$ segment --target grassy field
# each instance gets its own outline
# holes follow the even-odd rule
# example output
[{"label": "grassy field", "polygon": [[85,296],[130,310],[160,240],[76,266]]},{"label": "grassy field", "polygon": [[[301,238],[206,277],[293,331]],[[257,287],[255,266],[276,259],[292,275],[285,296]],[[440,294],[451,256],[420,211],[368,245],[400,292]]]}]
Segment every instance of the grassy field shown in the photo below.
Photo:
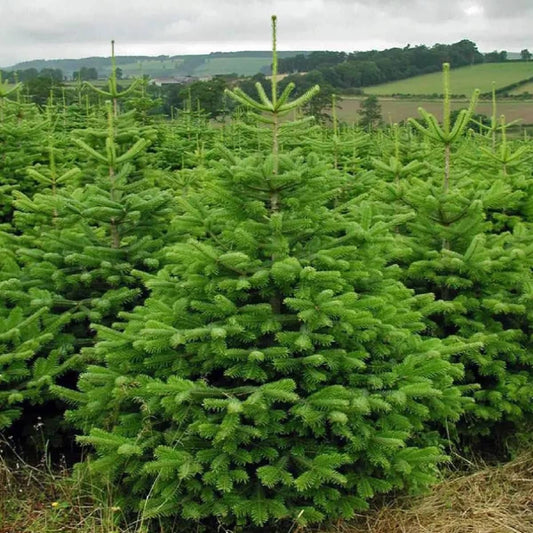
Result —
[{"label": "grassy field", "polygon": [[[138,57],[118,56],[118,65],[122,69],[124,76],[138,76],[142,73],[155,77],[182,75],[192,75],[197,76],[236,73],[240,75],[253,75],[270,66],[272,61],[271,51],[243,51],[241,52],[231,52],[183,56]],[[105,76],[109,74],[111,67],[109,58],[101,57],[94,58],[45,60],[36,60],[22,63],[8,67],[2,67],[11,70],[33,68],[40,70],[44,68],[60,68],[66,77],[72,77],[72,73],[78,70],[83,66],[96,68],[100,76]],[[307,53],[302,51],[278,51],[278,57],[282,58]]]},{"label": "grassy field", "polygon": [[[470,66],[451,70],[451,93],[458,95],[470,95],[476,87],[483,93],[492,91],[492,82],[495,82],[497,88],[503,87],[533,77],[533,62],[516,62],[512,61],[504,63],[489,63]],[[442,85],[442,76],[441,72],[437,72],[402,80],[364,88],[365,93],[369,94],[384,95],[402,94],[423,95],[441,94],[443,90]]]},{"label": "grassy field", "polygon": [[[438,100],[425,100],[421,99],[411,100],[388,98],[380,98],[379,102],[381,106],[383,118],[386,123],[400,122],[409,118],[420,118],[418,108],[421,107],[434,114],[440,119],[442,118],[442,102]],[[533,124],[533,100],[526,101],[505,101],[498,103],[497,109],[498,115],[504,114],[508,121],[521,119],[523,124]],[[358,112],[362,98],[346,98],[341,101],[338,115],[340,119],[348,123],[358,122]],[[476,108],[476,112],[488,116],[492,115],[492,104],[487,101],[481,101]],[[468,100],[453,100],[451,109],[460,109],[468,106]]]},{"label": "grassy field", "polygon": [[521,95],[525,93],[533,94],[533,82],[529,82],[527,83],[522,85],[510,91],[509,92],[510,95]]},{"label": "grassy field", "polygon": [[[168,59],[151,59],[140,62],[135,62],[118,65],[122,70],[124,77],[140,77],[141,75],[148,74],[152,77],[170,77],[178,74],[178,69],[183,63],[185,59],[178,57],[174,58]],[[111,65],[98,69],[99,77],[108,77],[111,73]]]},{"label": "grassy field", "polygon": [[[199,76],[225,74],[237,73],[239,75],[251,76],[259,72],[261,69],[270,65],[271,61],[268,57],[241,56],[211,57],[206,54],[204,63],[186,70],[189,75]],[[175,58],[159,60],[155,59],[146,60],[141,63],[137,62],[120,65],[124,76],[139,76],[141,73],[148,74],[152,77],[168,77],[185,74],[179,68],[184,62],[184,57],[175,57]],[[100,75],[108,75],[111,67],[98,69]]]},{"label": "grassy field", "polygon": [[205,75],[226,74],[237,73],[241,75],[251,76],[258,73],[262,68],[270,65],[271,60],[259,57],[215,57],[206,59],[204,63],[195,69],[194,75],[198,76]]},{"label": "grassy field", "polygon": [[171,59],[159,60],[154,59],[141,62],[125,64],[120,66],[122,69],[124,76],[140,76],[141,71],[145,73],[152,72],[158,72],[165,71],[174,72],[176,68],[184,62],[183,58],[175,58]]}]

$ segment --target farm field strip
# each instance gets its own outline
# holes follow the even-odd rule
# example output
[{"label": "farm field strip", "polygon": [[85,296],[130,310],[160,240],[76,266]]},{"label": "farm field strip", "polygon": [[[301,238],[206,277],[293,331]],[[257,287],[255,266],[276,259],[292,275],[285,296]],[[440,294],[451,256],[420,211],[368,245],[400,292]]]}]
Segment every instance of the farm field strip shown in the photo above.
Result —
[{"label": "farm field strip", "polygon": [[532,94],[533,92],[533,82],[528,82],[528,83],[521,85],[518,87],[510,91],[509,92],[510,95],[522,95],[526,93],[528,93]]},{"label": "farm field strip", "polygon": [[[533,62],[510,61],[503,63],[486,63],[450,70],[452,93],[459,95],[470,95],[477,87],[483,93],[491,91],[493,81],[498,89],[533,77]],[[379,95],[407,94],[420,95],[442,94],[442,76],[440,72],[436,72],[401,80],[364,88],[365,93]]]},{"label": "farm field strip", "polygon": [[[422,107],[427,111],[436,115],[438,119],[442,120],[442,102],[438,100],[411,100],[388,98],[380,98],[379,102],[381,106],[383,118],[386,123],[400,122],[410,117],[419,117],[418,108]],[[504,114],[508,121],[519,120],[524,124],[533,124],[533,100],[530,101],[504,101],[498,103],[498,115]],[[349,123],[356,122],[359,118],[357,112],[363,98],[343,98],[339,105],[338,115],[340,119]],[[488,101],[480,101],[476,107],[476,112],[488,116],[492,115],[492,104]],[[465,108],[469,105],[467,100],[453,100],[452,105],[452,110]]]}]

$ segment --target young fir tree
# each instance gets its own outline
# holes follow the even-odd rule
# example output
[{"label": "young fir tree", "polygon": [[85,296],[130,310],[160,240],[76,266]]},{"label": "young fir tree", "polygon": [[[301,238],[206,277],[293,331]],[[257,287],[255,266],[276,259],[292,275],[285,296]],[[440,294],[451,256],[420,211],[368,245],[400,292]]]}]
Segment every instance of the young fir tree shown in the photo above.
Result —
[{"label": "young fir tree", "polygon": [[190,101],[186,108],[178,113],[170,122],[161,124],[159,128],[159,140],[157,148],[157,165],[171,171],[194,168],[204,163],[207,151],[213,147],[215,140],[218,136],[218,132],[209,126],[209,117],[201,110],[193,110]]},{"label": "young fir tree", "polygon": [[31,426],[36,415],[42,416],[43,407],[31,408],[30,403],[45,404],[46,417],[52,419],[61,414],[65,406],[51,406],[60,393],[68,397],[77,377],[86,364],[80,355],[81,349],[92,346],[94,334],[90,322],[112,324],[120,310],[129,309],[144,297],[142,280],[133,271],[145,272],[159,268],[157,253],[163,245],[172,195],[153,184],[143,171],[142,160],[150,141],[151,130],[137,128],[132,121],[132,113],[115,116],[118,106],[109,103],[103,128],[88,128],[77,133],[74,142],[79,150],[70,149],[69,154],[76,153],[79,168],[66,169],[52,135],[48,139],[49,167],[34,167],[28,170],[29,176],[39,184],[39,191],[32,196],[15,191],[14,231],[4,233],[3,238],[16,260],[18,271],[13,275],[10,270],[1,273],[0,297],[10,302],[11,307],[23,309],[23,317],[31,316],[42,308],[47,309],[51,317],[42,325],[48,332],[48,322],[59,323],[61,327],[43,348],[18,363],[26,369],[16,384],[21,394],[10,399],[30,400],[25,406],[23,425]]},{"label": "young fir tree", "polygon": [[125,111],[132,110],[135,112],[135,118],[137,123],[141,125],[148,125],[153,124],[156,120],[161,118],[162,98],[159,98],[150,91],[150,79],[147,75],[141,77],[129,98],[125,100]]},{"label": "young fir tree", "polygon": [[0,235],[0,265],[2,273],[0,280],[0,291],[3,296],[0,300],[0,430],[4,430],[12,425],[22,414],[23,406],[40,402],[41,389],[45,356],[50,360],[57,359],[59,354],[50,354],[49,350],[65,322],[65,318],[53,315],[47,307],[36,307],[32,309],[27,306],[13,303],[9,298],[10,288],[21,274],[20,267],[9,244]]},{"label": "young fir tree", "polygon": [[512,231],[517,224],[533,222],[533,190],[530,178],[529,164],[533,155],[530,144],[520,139],[511,141],[507,135],[507,129],[513,123],[507,123],[505,117],[501,115],[494,130],[490,130],[490,145],[478,141],[476,147],[470,147],[469,155],[462,158],[482,177],[486,187],[490,188],[489,201],[485,202],[487,217],[491,222],[493,231]]},{"label": "young fir tree", "polygon": [[[444,116],[442,127],[433,115],[423,111],[426,127],[413,120],[413,125],[434,142],[440,163],[429,160],[430,174],[422,178],[415,172],[403,173],[399,171],[395,183],[389,186],[389,202],[400,199],[400,209],[411,208],[417,216],[400,230],[410,238],[411,251],[404,269],[404,281],[419,294],[434,293],[437,299],[425,311],[428,318],[429,334],[447,340],[459,338],[472,345],[479,344],[479,349],[461,354],[458,359],[466,368],[464,383],[470,389],[475,402],[459,425],[459,433],[466,441],[472,437],[486,436],[492,432],[495,440],[506,435],[503,429],[511,423],[511,433],[531,411],[533,359],[531,355],[529,317],[531,313],[531,264],[533,249],[524,239],[528,227],[517,222],[513,232],[504,231],[487,216],[489,211],[504,211],[508,199],[516,195],[516,190],[497,173],[487,178],[488,172],[471,167],[470,157],[465,168],[461,168],[461,151],[472,151],[471,142],[463,136],[475,99],[469,109],[460,113],[455,123],[450,123],[448,69],[445,65]],[[389,168],[399,168],[392,159]]]},{"label": "young fir tree", "polygon": [[[0,79],[0,221],[11,221],[13,210],[12,191],[17,190],[30,194],[34,191],[35,182],[25,174],[27,167],[41,161],[41,147],[45,142],[45,135],[43,131],[46,127],[47,122],[36,106],[22,103],[20,93],[20,84],[10,87]],[[12,100],[12,96],[16,96],[16,100]]]},{"label": "young fir tree", "polygon": [[[357,177],[357,186],[362,185],[360,192],[369,184],[365,183],[363,186],[361,183],[364,179],[360,172],[363,161],[369,153],[372,147],[369,134],[357,128],[350,128],[345,125],[339,123],[337,112],[337,97],[334,93],[331,97],[332,102],[331,109],[331,128],[317,128],[317,135],[310,135],[308,131],[305,136],[305,142],[312,151],[316,151],[322,153],[324,157],[329,156],[335,169],[340,169]],[[301,145],[303,140],[299,139]]]},{"label": "young fir tree", "polygon": [[87,81],[84,82],[83,85],[90,88],[94,93],[108,101],[112,102],[113,110],[113,114],[116,118],[119,114],[119,102],[132,94],[136,90],[138,86],[142,84],[142,80],[134,80],[127,89],[123,90],[119,87],[115,54],[115,41],[111,40],[111,73],[108,80],[107,90],[99,88]]},{"label": "young fir tree", "polygon": [[68,415],[87,433],[78,440],[95,448],[98,456],[89,463],[95,477],[119,486],[118,505],[142,512],[143,519],[173,517],[197,527],[197,522],[253,530],[282,519],[281,528],[293,520],[301,524],[354,515],[376,493],[403,486],[420,487],[434,479],[436,463],[443,457],[428,423],[456,418],[462,410],[462,399],[452,380],[461,377],[461,366],[451,364],[440,340],[420,337],[423,326],[410,292],[397,281],[397,269],[385,268],[382,251],[395,242],[388,224],[376,222],[370,206],[355,202],[335,206],[335,196],[347,177],[331,169],[317,154],[302,156],[280,151],[280,117],[312,97],[317,88],[290,102],[291,85],[279,96],[276,83],[275,21],[273,17],[274,49],[271,96],[258,85],[259,101],[236,89],[231,96],[263,117],[271,132],[271,149],[240,158],[229,153],[216,165],[210,186],[181,198],[184,213],[173,222],[184,241],[167,249],[168,265],[147,282],[152,294],[142,307],[121,315],[125,321],[110,328],[97,325],[99,365],[90,366],[80,379],[79,408]]}]

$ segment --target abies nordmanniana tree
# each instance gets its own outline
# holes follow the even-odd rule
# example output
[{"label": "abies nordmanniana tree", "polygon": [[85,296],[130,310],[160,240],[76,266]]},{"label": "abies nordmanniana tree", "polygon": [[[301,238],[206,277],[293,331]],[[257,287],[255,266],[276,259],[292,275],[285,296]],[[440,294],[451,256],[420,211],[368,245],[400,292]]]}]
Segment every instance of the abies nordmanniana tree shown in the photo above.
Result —
[{"label": "abies nordmanniana tree", "polygon": [[[48,142],[49,165],[28,169],[28,176],[38,184],[33,195],[14,190],[13,227],[0,234],[4,268],[0,275],[0,298],[5,305],[0,312],[6,319],[7,330],[1,333],[8,343],[0,364],[0,415],[4,415],[2,425],[6,426],[23,413],[20,425],[31,426],[37,413],[50,420],[59,418],[66,405],[56,403],[60,391],[63,398],[69,394],[86,362],[80,355],[80,350],[91,348],[94,336],[90,323],[112,324],[119,311],[131,308],[144,297],[142,280],[133,273],[154,270],[159,266],[157,255],[166,232],[171,195],[153,183],[151,177],[143,171],[143,160],[154,133],[150,128],[138,128],[132,121],[132,112],[119,115],[118,106],[110,102],[100,125],[75,132],[69,154],[75,153],[79,168],[68,168],[70,162],[58,148],[56,136],[50,134]],[[45,429],[55,433],[55,429],[46,425]],[[33,334],[35,342],[26,342]]]},{"label": "abies nordmanniana tree", "polygon": [[143,306],[122,315],[123,320],[112,327],[95,325],[99,338],[94,350],[101,363],[89,367],[79,381],[78,408],[69,412],[69,419],[83,429],[82,443],[93,446],[98,456],[90,461],[93,478],[118,485],[117,505],[142,512],[143,519],[171,517],[194,524],[200,522],[252,529],[281,519],[303,524],[352,515],[376,493],[403,486],[423,487],[434,478],[436,463],[443,458],[437,435],[429,429],[433,421],[456,420],[464,403],[453,381],[462,375],[461,367],[447,360],[456,347],[444,347],[440,340],[420,337],[423,324],[411,292],[397,281],[398,269],[385,267],[382,257],[395,240],[389,228],[399,221],[382,222],[373,213],[372,206],[356,199],[341,204],[336,196],[346,177],[323,162],[319,155],[280,151],[280,136],[289,135],[290,126],[279,117],[312,97],[317,87],[291,103],[291,85],[279,96],[276,86],[276,49],[271,96],[258,86],[259,102],[237,90],[231,96],[261,114],[271,128],[271,149],[239,158],[228,152],[214,163],[210,185],[181,198],[182,213],[172,223],[183,239],[166,250],[168,265],[146,282],[152,293]]},{"label": "abies nordmanniana tree", "polygon": [[21,84],[11,86],[1,80],[0,76],[0,202],[0,223],[10,221],[13,214],[12,191],[16,190],[29,193],[33,190],[34,181],[26,175],[26,168],[43,160],[41,147],[46,144],[46,136],[47,120],[38,111],[37,105],[22,103],[20,93]]},{"label": "abies nordmanniana tree", "polygon": [[[47,305],[38,300],[37,294],[43,285],[43,279],[28,277],[19,252],[27,246],[25,227],[17,227],[16,220],[11,220],[11,224],[4,224],[0,229],[0,320],[2,324],[0,338],[0,430],[8,427],[23,414],[24,406],[45,401],[47,396],[38,384],[42,374],[48,374],[45,359],[39,357],[46,353],[48,361],[56,361],[55,374],[65,373],[68,365],[51,346],[61,347],[61,330],[70,319],[66,313],[53,313]],[[61,162],[56,160],[58,149],[52,107],[48,105],[45,119],[38,115],[32,119],[39,125],[39,132],[47,134],[41,150],[43,159],[48,159],[48,167],[38,164],[29,169],[25,166],[36,159],[26,154],[17,159],[5,158],[12,163],[19,163],[18,175],[25,177],[17,182],[25,186],[8,186],[3,190],[10,190],[10,201],[4,205],[14,207],[14,197],[26,198],[36,193],[48,198],[47,209],[37,209],[29,217],[28,224],[38,228],[29,242],[32,250],[36,247],[34,241],[46,233],[52,220],[58,217],[56,194],[63,180],[73,179],[80,170],[75,167],[65,172]],[[4,168],[5,181],[9,183],[11,173]],[[16,217],[22,214],[16,209],[8,218]],[[28,144],[28,153],[32,154],[32,145]],[[25,277],[27,283],[21,283]]]},{"label": "abies nordmanniana tree", "polygon": [[[533,250],[527,237],[530,225],[527,215],[527,180],[516,165],[504,165],[510,161],[517,164],[525,151],[520,148],[511,153],[504,134],[501,147],[485,148],[478,152],[476,146],[464,133],[475,104],[475,94],[470,107],[459,114],[455,122],[451,123],[448,72],[449,65],[444,66],[444,121],[440,126],[434,116],[422,110],[426,125],[413,120],[412,125],[441,150],[433,150],[439,159],[428,156],[429,165],[421,177],[421,165],[414,161],[403,167],[410,171],[399,173],[389,188],[388,202],[402,210],[412,210],[415,217],[398,230],[406,235],[411,249],[403,270],[403,281],[419,294],[434,293],[436,299],[426,310],[428,322],[428,334],[444,339],[459,338],[471,344],[478,343],[479,349],[458,355],[457,360],[465,365],[464,384],[471,388],[471,395],[475,401],[457,426],[458,436],[464,445],[471,444],[473,438],[490,447],[516,432],[532,414],[533,372],[530,331]],[[378,162],[377,169],[387,170],[386,165]],[[500,163],[500,169],[489,161]]]},{"label": "abies nordmanniana tree", "polygon": [[[54,339],[59,335],[67,318],[63,316],[54,316],[46,306],[30,309],[24,305],[11,302],[5,298],[0,298],[0,428],[2,432],[21,416],[25,402],[37,403],[41,400],[42,392],[39,387],[34,387],[29,384],[33,381],[32,368],[36,362],[36,355],[47,350]],[[22,271],[13,252],[0,236],[0,266],[4,279],[0,280],[0,291],[4,295]]]}]

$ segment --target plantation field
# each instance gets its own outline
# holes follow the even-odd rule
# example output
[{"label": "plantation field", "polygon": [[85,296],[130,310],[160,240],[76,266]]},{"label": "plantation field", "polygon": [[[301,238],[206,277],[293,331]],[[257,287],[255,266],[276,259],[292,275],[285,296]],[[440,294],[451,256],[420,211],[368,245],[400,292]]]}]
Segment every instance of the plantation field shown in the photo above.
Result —
[{"label": "plantation field", "polygon": [[[154,78],[165,77],[179,74],[179,68],[184,62],[183,57],[175,57],[168,59],[148,59],[119,65],[122,70],[122,74],[124,78],[132,78],[141,76],[147,74]],[[111,70],[111,66],[107,66],[98,68],[98,75],[100,79],[109,77]]]},{"label": "plantation field", "polygon": [[[442,120],[442,102],[435,100],[411,100],[387,98],[380,98],[379,102],[381,106],[383,118],[386,123],[393,123],[403,121],[410,117],[419,118],[418,108],[422,107],[427,111],[434,114]],[[499,102],[497,107],[498,115],[504,114],[507,121],[521,120],[521,124],[533,124],[533,100],[526,101],[505,101]],[[343,98],[339,105],[338,115],[340,119],[348,123],[357,122],[359,118],[358,111],[362,98]],[[487,101],[480,101],[476,107],[476,113],[492,116],[492,104]],[[465,108],[469,105],[467,100],[452,100],[451,106],[452,110]]]},{"label": "plantation field", "polygon": [[[436,115],[410,125],[379,125],[373,113],[356,114],[362,99],[343,101],[340,117],[348,122],[362,118],[358,128],[300,118],[296,111],[309,109],[319,89],[315,86],[296,98],[274,83],[271,100],[261,85],[254,98],[239,88],[225,87],[232,117],[218,123],[208,111],[209,97],[168,116],[141,86],[119,91],[114,67],[107,90],[86,90],[84,106],[75,91],[65,91],[58,100],[22,102],[31,85],[0,95],[0,533],[31,532],[27,522],[39,523],[38,532],[279,533],[340,530],[357,532],[357,520],[363,515],[363,531],[381,533],[430,531],[434,533],[531,531],[531,453],[501,476],[485,470],[461,483],[445,482],[451,458],[459,469],[464,455],[504,461],[533,435],[533,357],[532,140],[494,128],[491,135],[467,131],[473,109],[452,116],[448,108],[466,107],[466,100],[441,103],[383,99],[383,112],[390,123],[414,115],[420,102]],[[381,520],[377,504],[397,499],[396,520]],[[432,489],[434,498],[401,506],[408,493]],[[523,115],[527,102],[504,103],[498,111]],[[474,491],[471,505],[455,492]],[[276,18],[272,17],[273,49],[276,43]],[[485,102],[476,111],[489,112]]]},{"label": "plantation field", "polygon": [[[144,73],[148,73],[153,77],[158,77],[167,75],[171,72],[175,72],[179,66],[183,64],[184,60],[181,56],[174,58],[160,60],[153,59],[140,62],[124,64],[120,66],[123,72],[123,77],[135,77],[140,76]],[[111,71],[104,71],[104,75],[109,75]]]},{"label": "plantation field", "polygon": [[[452,94],[469,96],[477,87],[483,94],[492,91],[492,83],[495,82],[496,89],[510,85],[533,77],[533,62],[510,61],[502,63],[486,63],[451,70],[450,75]],[[399,94],[422,95],[443,94],[442,76],[440,72],[436,72],[397,81],[364,88],[365,93],[379,95],[390,95]]]}]

